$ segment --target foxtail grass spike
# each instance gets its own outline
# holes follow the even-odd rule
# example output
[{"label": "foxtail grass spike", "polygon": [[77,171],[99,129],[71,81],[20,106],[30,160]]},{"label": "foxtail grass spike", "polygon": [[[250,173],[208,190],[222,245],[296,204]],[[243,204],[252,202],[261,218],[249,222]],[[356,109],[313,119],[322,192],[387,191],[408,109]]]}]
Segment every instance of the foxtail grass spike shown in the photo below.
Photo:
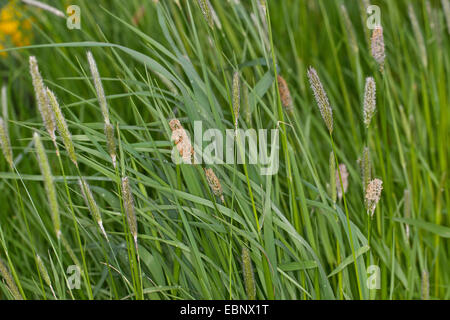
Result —
[{"label": "foxtail grass spike", "polygon": [[222,26],[219,18],[210,1],[211,0],[206,0],[208,6],[210,11],[212,20],[216,27],[220,30],[222,29]]},{"label": "foxtail grass spike", "polygon": [[108,239],[107,235],[103,226],[101,215],[99,207],[96,202],[91,191],[90,187],[85,180],[81,178],[81,179],[78,180],[82,194],[83,198],[84,198],[85,202],[89,209],[91,214],[99,226],[100,229],[105,238],[108,240]]},{"label": "foxtail grass spike", "polygon": [[71,134],[68,128],[67,124],[56,97],[52,91],[47,87],[47,93],[52,110],[55,117],[55,121],[59,133],[62,138],[64,145],[71,161],[78,167],[76,155],[73,143]]},{"label": "foxtail grass spike", "polygon": [[6,127],[8,127],[8,110],[7,93],[7,89],[6,85],[3,85],[1,89],[1,96],[2,112],[2,116],[5,122]]},{"label": "foxtail grass spike", "polygon": [[368,184],[365,197],[367,201],[367,206],[368,214],[372,217],[373,217],[376,207],[381,197],[382,185],[383,182],[379,179],[375,178]]},{"label": "foxtail grass spike", "polygon": [[425,68],[427,67],[427,53],[425,45],[425,43],[417,17],[414,11],[413,5],[409,2],[408,9],[408,13],[413,29],[414,37],[417,43],[420,52],[420,56],[422,63]]},{"label": "foxtail grass spike", "polygon": [[40,1],[34,0],[23,0],[21,1],[29,5],[34,6],[41,9],[51,13],[55,15],[60,17],[65,18],[65,13],[47,4]]},{"label": "foxtail grass spike", "polygon": [[[345,164],[339,164],[339,168],[339,172],[337,172],[336,173],[336,183],[337,195],[340,201],[342,198],[344,193],[346,193],[348,188],[348,180],[349,174],[347,168]],[[340,173],[341,179],[339,179],[339,173],[340,171]],[[343,180],[342,181],[342,187],[341,185],[340,180]]]},{"label": "foxtail grass spike", "polygon": [[72,260],[78,268],[79,269],[81,269],[81,264],[80,262],[76,256],[71,246],[63,235],[61,235],[60,238],[62,244],[65,249],[71,258]]},{"label": "foxtail grass spike", "polygon": [[330,152],[329,161],[330,181],[330,190],[331,196],[333,203],[336,203],[337,197],[337,190],[336,183],[339,183],[339,180],[336,179],[336,175],[337,173],[336,168],[336,164],[334,154],[333,152]]},{"label": "foxtail grass spike", "polygon": [[90,69],[92,77],[93,77],[94,85],[97,93],[97,97],[100,105],[101,111],[103,115],[105,124],[109,124],[110,123],[108,107],[107,102],[102,84],[99,72],[97,67],[96,62],[91,52],[89,51],[88,50],[87,55]]},{"label": "foxtail grass spike", "polygon": [[137,228],[137,221],[135,213],[134,200],[131,188],[128,177],[124,177],[122,180],[122,189],[123,203],[126,215],[129,228],[134,240],[137,251],[137,239],[138,235]]},{"label": "foxtail grass spike", "polygon": [[369,128],[371,120],[374,114],[376,107],[376,85],[375,81],[373,77],[367,77],[366,80],[365,84],[364,99],[363,111],[364,119],[364,123],[367,129],[368,128]]},{"label": "foxtail grass spike", "polygon": [[232,100],[234,115],[234,120],[235,130],[237,130],[239,116],[240,106],[240,85],[239,72],[236,71],[233,76],[232,89]]},{"label": "foxtail grass spike", "polygon": [[[409,219],[411,216],[411,202],[410,191],[407,189],[405,189],[404,192],[404,218]],[[408,240],[410,236],[410,229],[409,224],[405,224],[405,233]]]},{"label": "foxtail grass spike", "polygon": [[109,153],[112,160],[113,166],[116,169],[117,161],[116,146],[114,133],[114,129],[113,125],[109,123],[105,123],[104,129],[108,153]]},{"label": "foxtail grass spike", "polygon": [[15,300],[23,300],[23,298],[19,291],[19,290],[9,270],[4,262],[0,258],[0,273],[1,275],[4,279],[7,285],[7,286],[11,293]]},{"label": "foxtail grass spike", "polygon": [[30,56],[29,61],[30,68],[30,72],[37,102],[39,111],[41,115],[44,125],[51,138],[55,147],[57,153],[58,149],[56,142],[56,134],[55,136],[56,125],[53,112],[52,111],[47,93],[41,74],[40,74],[37,60],[34,56]]},{"label": "foxtail grass spike", "polygon": [[359,51],[357,39],[356,37],[355,30],[352,23],[345,5],[341,4],[340,8],[348,36],[349,40],[350,47],[355,55]]},{"label": "foxtail grass spike", "polygon": [[421,299],[424,300],[429,300],[429,273],[425,270],[422,271],[421,284]]},{"label": "foxtail grass spike", "polygon": [[34,134],[34,142],[37,154],[37,157],[43,178],[49,204],[52,219],[56,235],[58,239],[61,237],[61,228],[59,210],[56,191],[54,184],[53,177],[51,171],[46,153],[39,134],[36,131]]},{"label": "foxtail grass spike", "polygon": [[214,195],[218,196],[221,200],[223,204],[224,203],[223,190],[220,181],[217,177],[213,170],[211,168],[205,169],[207,168],[204,169],[207,180],[207,181]]},{"label": "foxtail grass spike", "polygon": [[249,250],[245,247],[244,248],[243,246],[242,253],[243,274],[246,293],[249,300],[255,300],[256,298],[256,288],[253,269]]},{"label": "foxtail grass spike", "polygon": [[333,120],[332,109],[329,102],[327,95],[325,91],[318,75],[315,69],[310,66],[307,72],[308,77],[314,96],[322,117],[331,135],[333,129]]},{"label": "foxtail grass spike", "polygon": [[361,172],[361,174],[363,189],[364,195],[365,193],[368,185],[371,179],[371,168],[370,153],[368,147],[364,147],[362,157],[358,160]]},{"label": "foxtail grass spike", "polygon": [[380,26],[378,26],[374,28],[371,39],[371,52],[374,59],[378,64],[380,67],[380,71],[382,72],[384,68],[385,56],[385,49],[383,33],[383,28]]},{"label": "foxtail grass spike", "polygon": [[282,105],[286,111],[287,113],[292,114],[293,110],[293,105],[291,96],[289,88],[286,81],[281,75],[277,75],[277,79],[278,87],[279,92]]},{"label": "foxtail grass spike", "polygon": [[47,269],[44,264],[42,260],[39,255],[36,254],[36,259],[39,270],[40,273],[44,281],[50,289],[51,290],[54,297],[56,298],[56,295],[53,289],[52,285]]},{"label": "foxtail grass spike", "polygon": [[171,138],[174,142],[181,157],[183,161],[183,163],[190,164],[192,163],[192,159],[195,158],[195,154],[194,149],[188,136],[185,130],[178,119],[173,119],[169,121],[169,125],[172,131],[172,135]]},{"label": "foxtail grass spike", "polygon": [[251,111],[249,101],[248,87],[245,85],[243,85],[242,88],[242,100],[243,108],[244,119],[247,124],[249,124],[251,120]]},{"label": "foxtail grass spike", "polygon": [[13,155],[9,137],[7,126],[5,122],[1,116],[0,118],[0,146],[2,150],[4,156],[10,166],[12,170],[14,165],[13,160]]},{"label": "foxtail grass spike", "polygon": [[450,4],[449,0],[441,0],[442,5],[447,26],[447,32],[450,36]]},{"label": "foxtail grass spike", "polygon": [[210,27],[211,28],[215,27],[214,26],[212,15],[210,10],[210,6],[208,4],[207,0],[198,0],[198,3],[202,12],[203,15],[207,23]]}]

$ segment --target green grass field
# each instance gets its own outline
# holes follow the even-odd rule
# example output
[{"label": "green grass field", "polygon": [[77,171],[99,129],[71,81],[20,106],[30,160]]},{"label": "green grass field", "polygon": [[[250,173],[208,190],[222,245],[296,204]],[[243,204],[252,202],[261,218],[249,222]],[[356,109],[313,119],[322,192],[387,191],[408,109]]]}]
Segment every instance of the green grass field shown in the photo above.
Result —
[{"label": "green grass field", "polygon": [[[43,1],[67,15],[66,6],[80,6],[81,29],[68,29],[65,18],[20,1],[0,1],[0,82],[1,90],[0,157],[0,299],[450,299],[449,137],[450,0],[373,1],[380,11],[367,12],[368,0],[271,0]],[[231,141],[235,149],[230,162],[219,164],[175,164],[170,154],[192,157],[185,132],[194,137],[194,121],[201,121],[204,130],[215,129],[224,135],[226,129],[279,129],[279,169],[272,175],[261,175],[262,164],[249,164],[249,148],[239,140],[241,130]],[[30,56],[35,56],[43,82],[30,73]],[[378,29],[369,29],[367,21],[374,22],[379,12],[385,49]],[[172,119],[178,119],[182,127],[175,130]],[[246,164],[235,160],[246,154]],[[101,79],[95,77],[94,59]]]}]

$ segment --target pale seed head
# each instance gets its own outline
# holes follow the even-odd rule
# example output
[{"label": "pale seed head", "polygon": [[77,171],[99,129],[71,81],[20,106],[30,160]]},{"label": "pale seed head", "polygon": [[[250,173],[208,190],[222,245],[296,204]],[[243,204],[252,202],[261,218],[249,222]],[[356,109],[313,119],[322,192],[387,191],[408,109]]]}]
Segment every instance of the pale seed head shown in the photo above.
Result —
[{"label": "pale seed head", "polygon": [[19,300],[23,300],[23,298],[19,291],[13,278],[8,268],[1,258],[0,260],[0,273],[1,275],[4,279],[14,299]]},{"label": "pale seed head", "polygon": [[376,26],[378,27],[375,27],[372,34],[371,43],[371,51],[372,55],[375,60],[380,66],[380,70],[382,71],[384,66],[385,56],[385,50],[384,43],[383,30],[381,26]]},{"label": "pale seed head", "polygon": [[138,234],[137,227],[137,221],[135,213],[134,199],[133,197],[131,188],[128,177],[124,177],[122,180],[122,191],[123,203],[126,215],[129,228],[132,235],[136,245],[137,243],[137,238]]},{"label": "pale seed head", "polygon": [[427,53],[423,36],[417,17],[414,11],[413,5],[409,2],[408,9],[408,13],[413,29],[414,34],[414,38],[416,41],[419,49],[420,55],[421,60],[424,67],[427,67]]},{"label": "pale seed head", "polygon": [[293,105],[291,96],[289,88],[286,81],[285,80],[281,75],[277,75],[278,88],[282,105],[285,109],[290,115],[293,111]]},{"label": "pale seed head", "polygon": [[375,211],[378,202],[379,202],[381,195],[382,188],[382,184],[383,182],[379,179],[375,178],[368,184],[365,197],[367,202],[367,207],[368,213],[372,218]]},{"label": "pale seed head", "polygon": [[334,154],[333,152],[330,152],[329,161],[330,181],[330,190],[331,196],[333,203],[336,203],[337,195],[337,190],[336,183],[340,181],[336,178],[337,171],[336,170],[336,164]]},{"label": "pale seed head", "polygon": [[232,89],[232,101],[234,113],[235,129],[237,130],[239,116],[240,104],[240,84],[239,73],[240,72],[236,71],[233,76]]},{"label": "pale seed head", "polygon": [[113,125],[109,123],[105,123],[104,128],[106,141],[108,153],[110,154],[114,168],[116,168],[117,161],[116,148],[115,138],[114,133],[114,129]]},{"label": "pale seed head", "polygon": [[249,300],[255,300],[256,298],[256,288],[253,269],[249,250],[245,247],[243,247],[242,252],[242,256],[243,274],[246,293]]},{"label": "pale seed head", "polygon": [[12,151],[7,127],[5,122],[1,116],[0,119],[0,146],[2,150],[4,156],[11,168],[12,170],[14,165],[13,160],[13,155]]},{"label": "pale seed head", "polygon": [[328,98],[318,75],[316,71],[313,67],[309,67],[307,73],[310,84],[314,94],[315,99],[323,119],[331,135],[333,129],[333,122],[332,109],[329,102]]},{"label": "pale seed head", "polygon": [[[348,188],[348,180],[349,174],[347,168],[345,164],[340,164],[339,166],[339,170],[340,171],[336,171],[336,175],[335,177],[336,181],[336,185],[337,195],[340,201],[342,198],[344,193],[346,193]],[[342,187],[339,177],[339,172],[340,173],[341,178],[342,182]]]},{"label": "pale seed head", "polygon": [[421,284],[421,299],[424,300],[429,300],[429,273],[425,270],[422,271]]},{"label": "pale seed head", "polygon": [[192,158],[195,157],[195,153],[189,137],[178,119],[173,119],[168,123],[172,131],[172,134],[171,138],[174,142],[181,157],[183,161],[183,163],[190,164],[192,163]]},{"label": "pale seed head", "polygon": [[52,110],[54,115],[57,128],[59,133],[62,138],[65,147],[71,161],[77,166],[78,166],[74,147],[71,134],[69,130],[64,116],[54,93],[48,88],[46,90]]},{"label": "pale seed head", "polygon": [[107,240],[107,236],[103,226],[100,210],[98,205],[95,200],[90,188],[89,184],[83,179],[79,179],[79,183],[83,198],[84,198],[85,202],[89,209],[91,214],[99,226],[99,227],[101,231]]},{"label": "pale seed head", "polygon": [[213,28],[214,24],[209,4],[208,4],[207,0],[198,0],[198,3],[202,12],[203,15],[210,28]]},{"label": "pale seed head", "polygon": [[90,51],[88,51],[87,54],[90,69],[93,79],[95,88],[97,93],[97,97],[99,102],[104,119],[105,124],[109,124],[110,122],[109,117],[109,113],[108,109],[107,102],[102,84],[98,69],[96,63],[95,59]]},{"label": "pale seed head", "polygon": [[46,284],[50,287],[52,287],[51,281],[47,270],[42,260],[39,255],[36,254],[36,259],[39,270],[42,277]]},{"label": "pale seed head", "polygon": [[221,200],[223,202],[224,202],[223,191],[221,184],[219,180],[216,175],[212,169],[213,168],[204,168],[205,173],[207,180],[208,183],[214,195],[218,196]]},{"label": "pale seed head", "polygon": [[50,106],[49,101],[44,83],[41,75],[39,71],[37,60],[34,56],[30,56],[29,61],[30,68],[30,72],[35,93],[35,95],[38,106],[44,125],[52,140],[56,148],[56,134],[55,136],[56,125],[53,112]]},{"label": "pale seed head", "polygon": [[61,226],[60,221],[59,208],[57,200],[57,195],[51,171],[46,153],[39,134],[36,131],[34,134],[34,142],[37,154],[37,157],[43,178],[49,204],[50,208],[51,215],[54,227],[57,238],[60,238],[61,234]]},{"label": "pale seed head", "polygon": [[366,80],[365,84],[364,99],[364,106],[363,111],[364,119],[364,123],[367,128],[369,128],[370,123],[376,108],[376,85],[375,81],[373,77],[367,77]]}]

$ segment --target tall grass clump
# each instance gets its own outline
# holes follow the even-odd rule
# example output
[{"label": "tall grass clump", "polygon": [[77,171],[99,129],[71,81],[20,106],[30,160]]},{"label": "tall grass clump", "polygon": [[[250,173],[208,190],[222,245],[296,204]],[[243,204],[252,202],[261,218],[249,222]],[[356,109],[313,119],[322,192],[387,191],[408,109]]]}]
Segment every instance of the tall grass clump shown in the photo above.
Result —
[{"label": "tall grass clump", "polygon": [[[0,8],[0,17],[10,16],[12,23],[0,23],[0,67],[1,87],[0,144],[0,299],[123,299],[127,300],[216,299],[362,300],[449,299],[449,164],[449,1],[355,1],[281,1],[243,0],[152,1],[82,1],[81,30],[67,30],[64,5],[52,2],[56,11],[43,7],[44,1],[14,1]],[[371,4],[379,7],[380,18],[368,9]],[[71,272],[79,275],[76,287]]]}]

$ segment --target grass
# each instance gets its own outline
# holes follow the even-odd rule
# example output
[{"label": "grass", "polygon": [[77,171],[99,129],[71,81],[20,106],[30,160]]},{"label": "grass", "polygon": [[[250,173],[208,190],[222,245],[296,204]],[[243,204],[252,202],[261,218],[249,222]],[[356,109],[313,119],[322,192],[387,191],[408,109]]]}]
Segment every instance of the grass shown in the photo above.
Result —
[{"label": "grass", "polygon": [[[204,15],[197,1],[125,1],[78,1],[70,1],[81,8],[81,30],[68,30],[64,19],[17,2],[25,18],[32,18],[32,44],[21,48],[6,44],[0,54],[0,73],[5,87],[2,117],[10,140],[14,163],[0,155],[0,258],[3,264],[0,286],[0,299],[281,299],[450,299],[450,232],[448,176],[449,136],[449,28],[448,1],[374,1],[380,8],[386,54],[383,72],[371,55],[370,38],[364,1],[276,1],[268,0],[266,10],[260,5],[265,1],[210,1],[214,11]],[[229,128],[279,129],[279,169],[276,175],[261,176],[259,164],[175,165],[170,158],[174,145],[169,121],[176,117],[193,137],[195,121],[202,121],[203,130],[214,128],[224,133]],[[57,97],[75,151],[67,151],[68,135],[56,133],[58,154],[39,113],[28,68],[28,58],[35,55],[45,84]],[[367,212],[363,179],[358,161],[366,147],[370,155],[372,177],[383,181],[383,190],[372,219]],[[322,119],[307,78],[309,65],[316,69],[333,110],[332,135]],[[50,180],[41,174],[32,135],[39,134],[50,166],[57,204],[49,203],[45,187]],[[368,128],[363,121],[364,89],[367,76],[376,82],[376,109]],[[91,51],[96,61],[107,101],[108,122],[103,115],[86,52]],[[339,163],[348,168],[348,189],[340,201],[330,186],[343,185]],[[224,202],[206,177],[204,168],[212,168],[220,183]],[[284,108],[286,98],[279,96],[280,84],[289,90],[293,110]],[[57,237],[52,219],[56,206],[60,219],[62,237]],[[93,199],[84,200],[79,178],[88,183]],[[235,157],[249,152],[237,139]],[[80,289],[69,286],[79,268]],[[64,12],[60,1],[46,1]],[[111,152],[115,148],[118,163],[114,167]],[[367,282],[379,284],[378,289],[370,289]],[[107,236],[100,230],[99,215]],[[110,123],[106,138],[104,123]],[[287,84],[276,81],[279,74]],[[240,96],[235,92],[240,82]]]}]

